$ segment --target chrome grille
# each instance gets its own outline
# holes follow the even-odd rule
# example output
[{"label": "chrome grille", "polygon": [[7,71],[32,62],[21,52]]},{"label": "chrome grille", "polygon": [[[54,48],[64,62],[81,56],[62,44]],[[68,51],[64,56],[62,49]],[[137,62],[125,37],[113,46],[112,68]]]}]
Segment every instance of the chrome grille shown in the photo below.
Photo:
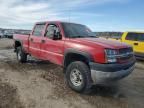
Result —
[{"label": "chrome grille", "polygon": [[133,49],[131,48],[121,48],[123,49],[119,49],[119,54],[124,54],[133,53]]},{"label": "chrome grille", "polygon": [[119,57],[119,61],[122,62],[129,60],[131,60],[133,57],[133,49],[131,48],[121,48],[123,49],[119,49],[119,55],[121,55],[121,57]]}]

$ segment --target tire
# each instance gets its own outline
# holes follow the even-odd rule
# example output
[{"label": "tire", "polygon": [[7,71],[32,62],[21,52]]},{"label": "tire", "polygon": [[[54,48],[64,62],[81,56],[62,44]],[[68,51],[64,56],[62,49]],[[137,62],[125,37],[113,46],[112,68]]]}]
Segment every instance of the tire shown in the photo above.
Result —
[{"label": "tire", "polygon": [[[91,92],[92,82],[90,71],[89,67],[84,63],[80,61],[75,61],[77,62],[73,62],[67,67],[66,72],[66,80],[69,87],[75,91],[81,93],[89,93]],[[77,78],[74,77],[77,76]],[[78,80],[80,81],[77,81]]]},{"label": "tire", "polygon": [[25,51],[22,50],[22,47],[17,47],[16,52],[18,62],[25,63],[27,60],[27,54],[23,52]]}]

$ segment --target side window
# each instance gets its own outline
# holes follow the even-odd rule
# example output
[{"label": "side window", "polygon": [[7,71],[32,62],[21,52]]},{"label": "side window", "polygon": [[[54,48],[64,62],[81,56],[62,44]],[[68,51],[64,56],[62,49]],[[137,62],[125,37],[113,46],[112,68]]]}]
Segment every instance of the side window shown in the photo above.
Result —
[{"label": "side window", "polygon": [[42,34],[42,32],[45,26],[45,24],[39,24],[35,26],[33,33],[34,36],[41,36]]},{"label": "side window", "polygon": [[142,33],[140,33],[138,39],[138,41],[144,41],[144,34]]},{"label": "side window", "polygon": [[59,32],[59,28],[55,25],[54,24],[50,24],[50,26],[49,24],[46,30],[46,35],[45,36],[49,38],[52,38],[53,37],[53,33],[55,30],[57,34]]},{"label": "side window", "polygon": [[137,41],[138,36],[137,35],[136,33],[128,33],[126,37],[126,40]]}]

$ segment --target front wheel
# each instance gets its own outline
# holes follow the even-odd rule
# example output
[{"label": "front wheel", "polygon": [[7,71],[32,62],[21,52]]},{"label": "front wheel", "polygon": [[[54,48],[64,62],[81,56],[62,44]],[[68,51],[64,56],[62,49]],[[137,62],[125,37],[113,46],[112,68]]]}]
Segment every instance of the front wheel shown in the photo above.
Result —
[{"label": "front wheel", "polygon": [[67,83],[70,87],[71,88],[77,92],[82,92],[86,93],[90,91],[92,84],[91,76],[90,74],[90,70],[86,64],[82,62],[78,61],[74,62],[73,62],[67,67],[66,72],[66,77]]},{"label": "front wheel", "polygon": [[17,59],[19,62],[24,63],[27,61],[27,54],[23,52],[23,51],[21,47],[17,47],[16,51]]}]

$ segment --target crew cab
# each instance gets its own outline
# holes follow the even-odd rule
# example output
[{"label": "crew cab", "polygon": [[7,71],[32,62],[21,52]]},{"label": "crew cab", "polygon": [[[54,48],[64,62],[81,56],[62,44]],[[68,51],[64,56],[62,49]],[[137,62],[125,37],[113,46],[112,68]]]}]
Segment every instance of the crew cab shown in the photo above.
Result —
[{"label": "crew cab", "polygon": [[46,22],[42,22],[36,23],[32,31],[29,35],[15,34],[14,37],[14,46],[18,61],[23,63],[27,61],[27,54],[39,59],[49,61],[55,64],[62,66],[65,74],[67,83],[69,87],[78,92],[86,92],[90,90],[93,85],[100,84],[105,84],[109,85],[111,82],[115,82],[127,76],[134,70],[135,60],[132,47],[124,43],[117,42],[109,40],[97,38],[89,28],[84,25],[66,22],[56,21],[50,21]]}]

